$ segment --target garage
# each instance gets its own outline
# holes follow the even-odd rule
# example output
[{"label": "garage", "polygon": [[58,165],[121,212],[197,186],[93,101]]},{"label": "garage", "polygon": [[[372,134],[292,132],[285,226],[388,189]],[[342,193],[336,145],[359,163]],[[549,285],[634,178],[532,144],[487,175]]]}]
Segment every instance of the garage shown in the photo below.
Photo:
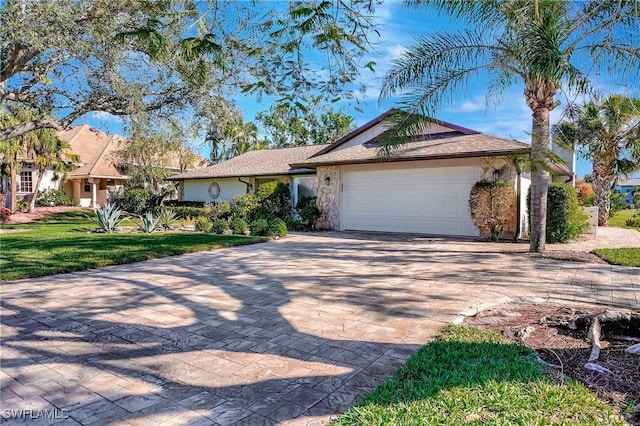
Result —
[{"label": "garage", "polygon": [[342,226],[344,230],[417,233],[458,236],[478,236],[479,232],[473,224],[468,208],[468,201],[471,188],[480,179],[480,166],[458,166],[457,167],[383,168],[368,170],[344,170],[342,174]]}]

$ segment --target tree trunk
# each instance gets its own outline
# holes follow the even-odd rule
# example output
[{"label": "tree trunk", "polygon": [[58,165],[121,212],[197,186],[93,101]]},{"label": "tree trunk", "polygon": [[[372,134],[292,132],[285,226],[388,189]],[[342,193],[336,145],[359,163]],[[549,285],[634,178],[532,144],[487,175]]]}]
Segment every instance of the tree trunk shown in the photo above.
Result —
[{"label": "tree trunk", "polygon": [[544,252],[546,241],[547,194],[549,181],[549,174],[543,167],[547,160],[547,153],[549,146],[549,116],[550,108],[543,106],[539,106],[533,109],[531,155],[532,164],[531,209],[530,252]]},{"label": "tree trunk", "polygon": [[41,184],[43,173],[44,175],[44,170],[39,170],[38,173],[38,177],[35,185],[33,189],[32,197],[30,202],[29,211],[30,213],[34,211],[36,202],[37,195]]},{"label": "tree trunk", "polygon": [[610,202],[611,190],[615,177],[608,173],[606,165],[608,163],[605,159],[593,156],[593,187],[595,198],[595,204],[598,208],[598,226],[608,226],[608,221],[611,203]]},{"label": "tree trunk", "polygon": [[10,167],[11,192],[10,203],[10,209],[12,213],[16,213],[17,195],[17,182],[16,178],[17,174],[16,165]]}]

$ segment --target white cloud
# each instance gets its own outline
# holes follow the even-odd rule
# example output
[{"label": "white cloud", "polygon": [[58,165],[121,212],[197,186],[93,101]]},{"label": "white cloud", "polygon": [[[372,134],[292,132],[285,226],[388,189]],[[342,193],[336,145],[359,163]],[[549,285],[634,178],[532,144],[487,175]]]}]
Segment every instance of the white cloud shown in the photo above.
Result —
[{"label": "white cloud", "polygon": [[90,118],[99,121],[105,122],[120,123],[123,121],[122,117],[114,115],[104,111],[93,111],[88,114]]},{"label": "white cloud", "polygon": [[470,112],[481,111],[486,109],[486,101],[468,100],[461,103],[450,108],[449,111],[454,112]]}]

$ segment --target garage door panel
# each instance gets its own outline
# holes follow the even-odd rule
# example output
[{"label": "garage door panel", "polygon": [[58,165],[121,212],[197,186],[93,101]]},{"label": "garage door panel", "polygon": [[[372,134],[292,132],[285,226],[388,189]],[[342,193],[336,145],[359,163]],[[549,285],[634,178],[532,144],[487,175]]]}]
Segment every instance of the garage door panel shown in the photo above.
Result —
[{"label": "garage door panel", "polygon": [[420,168],[401,170],[351,171],[343,173],[343,227],[348,230],[359,230],[477,236],[478,232],[472,223],[468,209],[468,197],[472,186],[479,178],[479,169],[475,167]]}]

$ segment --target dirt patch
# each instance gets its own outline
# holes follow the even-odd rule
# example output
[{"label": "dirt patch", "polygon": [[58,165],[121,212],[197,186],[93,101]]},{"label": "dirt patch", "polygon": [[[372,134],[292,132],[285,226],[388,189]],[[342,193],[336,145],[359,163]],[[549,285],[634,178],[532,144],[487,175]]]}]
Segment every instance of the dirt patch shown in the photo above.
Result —
[{"label": "dirt patch", "polygon": [[627,330],[623,335],[607,335],[602,338],[602,348],[596,364],[611,371],[604,373],[590,370],[584,367],[589,361],[592,347],[584,330],[576,330],[569,326],[571,319],[579,315],[603,313],[605,308],[594,306],[564,306],[549,304],[542,305],[504,305],[483,311],[474,316],[465,319],[465,323],[499,332],[509,338],[523,343],[534,350],[544,362],[550,364],[560,379],[566,375],[578,380],[594,391],[597,395],[623,414],[631,424],[640,426],[640,354],[631,354],[624,350],[630,346],[640,342],[640,329]]}]

